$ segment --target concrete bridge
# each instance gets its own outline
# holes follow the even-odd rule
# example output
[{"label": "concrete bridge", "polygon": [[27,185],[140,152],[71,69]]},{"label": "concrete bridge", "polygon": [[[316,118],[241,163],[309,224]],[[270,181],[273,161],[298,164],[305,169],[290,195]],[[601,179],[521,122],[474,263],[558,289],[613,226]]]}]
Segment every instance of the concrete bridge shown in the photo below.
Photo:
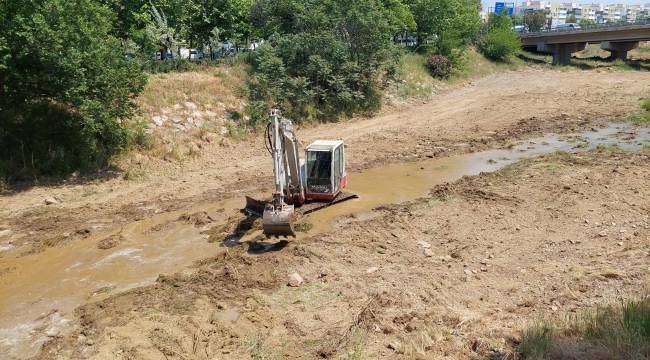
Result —
[{"label": "concrete bridge", "polygon": [[615,25],[606,24],[589,26],[578,29],[560,29],[537,32],[521,33],[522,46],[528,50],[553,54],[553,65],[568,64],[573,53],[583,50],[587,43],[599,43],[602,49],[610,51],[612,58],[621,59],[627,59],[627,51],[637,48],[639,41],[650,41],[650,18],[636,23]]}]

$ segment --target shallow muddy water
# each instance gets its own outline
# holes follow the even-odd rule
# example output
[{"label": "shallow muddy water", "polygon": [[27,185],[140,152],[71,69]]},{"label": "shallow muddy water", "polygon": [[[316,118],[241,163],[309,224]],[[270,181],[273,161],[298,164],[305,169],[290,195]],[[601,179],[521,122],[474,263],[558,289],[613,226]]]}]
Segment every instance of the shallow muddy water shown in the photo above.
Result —
[{"label": "shallow muddy water", "polygon": [[[0,242],[0,270],[9,269],[0,278],[0,354],[23,357],[34,353],[49,336],[54,336],[69,329],[73,309],[85,302],[99,300],[111,294],[151,283],[162,273],[170,273],[186,269],[193,261],[215,255],[224,250],[219,243],[209,243],[201,228],[178,220],[184,214],[205,211],[215,220],[211,227],[224,222],[244,205],[243,193],[228,200],[171,213],[162,213],[148,219],[128,224],[120,229],[95,235],[38,253],[22,256],[24,250]],[[298,239],[328,230],[338,218],[352,214],[358,219],[371,217],[373,208],[383,204],[393,204],[412,200],[425,195],[435,185],[459,179],[463,176],[498,170],[521,159],[558,151],[580,152],[600,146],[616,145],[627,150],[639,149],[650,140],[650,128],[638,128],[626,123],[574,134],[561,135],[551,134],[531,140],[518,142],[509,148],[384,166],[349,175],[349,191],[358,194],[359,198],[327,208],[306,216],[303,220],[314,225],[308,233],[299,234]],[[108,237],[117,237],[121,240],[116,247],[105,250],[98,248],[97,242]],[[240,240],[251,239],[260,233],[253,233]]]}]

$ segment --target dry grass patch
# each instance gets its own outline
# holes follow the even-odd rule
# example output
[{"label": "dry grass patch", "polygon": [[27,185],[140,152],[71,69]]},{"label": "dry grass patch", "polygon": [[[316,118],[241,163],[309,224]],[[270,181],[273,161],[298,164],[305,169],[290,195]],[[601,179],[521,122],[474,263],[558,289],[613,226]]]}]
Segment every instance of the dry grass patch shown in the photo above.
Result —
[{"label": "dry grass patch", "polygon": [[147,86],[137,101],[144,114],[152,116],[159,113],[163,108],[171,108],[178,104],[182,105],[186,102],[193,102],[199,107],[210,105],[214,107],[222,104],[225,109],[239,108],[241,98],[241,90],[245,85],[247,77],[246,65],[242,64],[222,65],[218,67],[209,67],[199,71],[182,72],[151,75]]}]

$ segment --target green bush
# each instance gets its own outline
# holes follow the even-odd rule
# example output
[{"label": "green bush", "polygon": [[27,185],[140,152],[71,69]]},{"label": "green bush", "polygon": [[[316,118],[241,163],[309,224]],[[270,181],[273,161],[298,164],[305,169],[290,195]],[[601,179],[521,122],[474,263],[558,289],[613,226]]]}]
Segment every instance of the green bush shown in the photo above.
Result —
[{"label": "green bush", "polygon": [[287,116],[297,121],[328,120],[379,107],[384,80],[396,67],[391,65],[397,61],[396,50],[387,35],[391,30],[388,14],[381,1],[375,0],[347,1],[343,0],[296,0],[283,2],[257,2],[264,19],[263,30],[274,34],[268,44],[256,51],[252,60],[252,75],[249,85],[251,101],[258,103],[253,110],[259,111],[262,103],[281,108]]},{"label": "green bush", "polygon": [[126,122],[136,108],[132,100],[143,88],[146,80],[138,62],[126,59],[120,42],[111,35],[114,17],[106,7],[93,0],[45,0],[41,1],[0,1],[0,159],[0,172],[12,179],[30,178],[40,175],[54,175],[105,165],[110,157],[128,147],[129,135]]},{"label": "green bush", "polygon": [[521,47],[521,41],[518,34],[512,30],[512,18],[506,14],[497,14],[491,13],[487,23],[484,28],[485,35],[479,40],[478,46],[479,50],[488,58],[499,61],[507,61],[519,52]]},{"label": "green bush", "polygon": [[519,51],[521,46],[521,42],[518,35],[513,31],[509,29],[494,29],[487,34],[481,41],[479,45],[479,50],[487,57],[494,60],[502,61],[506,61],[513,56],[515,56]]},{"label": "green bush", "polygon": [[451,75],[452,69],[452,63],[447,57],[440,55],[432,55],[427,61],[427,68],[433,77],[442,78],[447,78]]}]

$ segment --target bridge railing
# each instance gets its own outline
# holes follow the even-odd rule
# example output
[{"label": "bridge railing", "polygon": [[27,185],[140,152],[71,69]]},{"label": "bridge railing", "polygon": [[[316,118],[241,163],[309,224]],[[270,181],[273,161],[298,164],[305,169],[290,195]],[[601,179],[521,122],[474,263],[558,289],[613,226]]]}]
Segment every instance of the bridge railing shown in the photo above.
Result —
[{"label": "bridge railing", "polygon": [[576,29],[567,27],[563,28],[548,29],[535,32],[526,31],[519,33],[523,37],[532,36],[550,33],[570,33],[590,31],[596,30],[616,28],[623,28],[632,26],[645,25],[650,25],[650,18],[645,18],[645,19],[634,21],[636,22],[616,23],[592,24],[584,25],[580,25],[580,28]]}]

